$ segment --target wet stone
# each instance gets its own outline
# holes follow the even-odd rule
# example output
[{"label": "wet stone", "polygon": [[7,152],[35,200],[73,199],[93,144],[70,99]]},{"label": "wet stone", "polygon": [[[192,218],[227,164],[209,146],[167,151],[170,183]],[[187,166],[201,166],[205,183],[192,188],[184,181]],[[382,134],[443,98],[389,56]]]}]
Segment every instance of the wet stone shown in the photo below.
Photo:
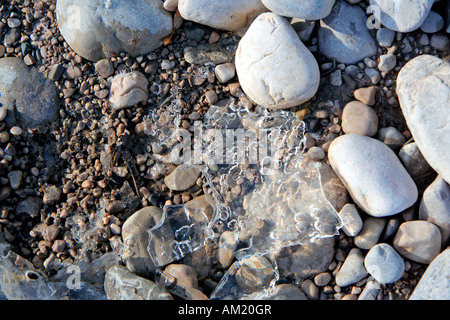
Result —
[{"label": "wet stone", "polygon": [[[160,285],[150,280],[141,277],[131,272],[126,268],[119,265],[110,267],[107,272],[105,278],[104,287],[108,300],[173,300],[173,297]],[[131,282],[133,285],[129,286]]]}]

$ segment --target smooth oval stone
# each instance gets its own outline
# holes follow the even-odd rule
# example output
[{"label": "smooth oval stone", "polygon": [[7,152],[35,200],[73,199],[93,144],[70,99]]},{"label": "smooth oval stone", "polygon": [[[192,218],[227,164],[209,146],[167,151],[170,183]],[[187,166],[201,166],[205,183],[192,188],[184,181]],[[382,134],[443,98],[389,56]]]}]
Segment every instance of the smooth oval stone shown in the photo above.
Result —
[{"label": "smooth oval stone", "polygon": [[9,57],[0,59],[0,105],[3,105],[1,110],[7,110],[6,114],[4,119],[8,126],[12,127],[17,124],[23,129],[44,125],[56,119],[58,115],[59,103],[57,89],[54,83],[50,81],[35,67],[28,67],[21,59],[13,57]]},{"label": "smooth oval stone", "polygon": [[450,249],[446,249],[435,258],[428,267],[411,295],[409,299],[412,300],[450,300]]},{"label": "smooth oval stone", "polygon": [[418,191],[414,182],[394,152],[387,146],[383,143],[377,140],[366,136],[355,134],[347,134],[337,138],[331,143],[328,153],[330,163],[336,174],[340,177],[350,194],[355,203],[362,209],[369,214],[375,217],[381,217],[393,215],[407,209],[415,203],[418,197]]},{"label": "smooth oval stone", "polygon": [[433,11],[430,11],[420,28],[421,28],[421,30],[427,33],[433,33],[437,32],[443,28],[444,26],[444,19],[437,13]]},{"label": "smooth oval stone", "polygon": [[384,243],[380,243],[372,247],[366,255],[364,262],[365,267],[369,274],[370,274],[379,282],[385,284],[393,283],[400,279],[404,273],[405,267],[404,262],[400,255],[388,244]]},{"label": "smooth oval stone", "polygon": [[367,217],[364,221],[362,229],[354,239],[354,242],[357,247],[363,249],[368,250],[372,248],[378,242],[384,228],[386,224],[386,220],[383,218]]},{"label": "smooth oval stone", "polygon": [[419,263],[429,264],[440,252],[441,246],[441,235],[438,227],[431,222],[420,220],[415,220],[411,221],[408,221],[401,224],[393,241],[394,248],[403,256]]},{"label": "smooth oval stone", "polygon": [[197,167],[189,165],[184,164],[179,166],[171,173],[165,177],[164,181],[168,188],[172,190],[178,191],[182,191],[186,190],[195,185],[197,178],[200,176],[201,172]]},{"label": "smooth oval stone", "polygon": [[343,226],[342,228],[345,233],[349,236],[356,236],[361,230],[363,226],[363,222],[361,218],[355,205],[353,204],[347,204],[340,210],[339,214],[343,221]]},{"label": "smooth oval stone", "polygon": [[240,0],[229,0],[225,1],[221,0],[179,0],[178,9],[181,15],[184,19],[215,28],[223,30],[240,32],[246,29],[257,16],[263,12],[269,11],[261,2],[261,0],[248,0],[244,1]]},{"label": "smooth oval stone", "polygon": [[335,279],[336,283],[339,287],[345,287],[355,283],[359,281],[365,277],[368,273],[364,265],[364,258],[360,250],[356,248],[352,248],[341,267],[336,275]]},{"label": "smooth oval stone", "polygon": [[304,19],[307,20],[318,20],[324,18],[329,15],[333,7],[335,0],[261,0],[264,5],[270,10],[275,13],[281,16]]},{"label": "smooth oval stone", "polygon": [[400,71],[397,78],[397,86],[396,90],[401,108],[409,129],[420,151],[429,164],[446,182],[450,182],[450,95],[450,63],[436,57],[429,55],[423,55],[415,58],[408,62]]},{"label": "smooth oval stone", "polygon": [[424,192],[419,209],[419,218],[433,223],[440,228],[442,238],[442,245],[445,245],[450,237],[450,185],[444,181],[439,175],[435,180]]},{"label": "smooth oval stone", "polygon": [[350,102],[344,107],[342,117],[342,130],[346,133],[352,133],[364,135],[369,136],[373,136],[377,133],[378,127],[378,117],[374,110],[370,107],[360,102],[355,101]]},{"label": "smooth oval stone", "polygon": [[280,109],[296,106],[311,99],[317,91],[320,79],[320,73],[318,65],[314,57],[301,41],[293,28],[286,19],[273,13],[263,13],[255,20],[239,44],[236,55],[236,69],[242,89],[254,102],[267,108]]},{"label": "smooth oval stone", "polygon": [[370,5],[377,8],[374,13],[376,18],[386,27],[394,31],[403,32],[405,33],[413,31],[419,28],[426,18],[435,0],[370,0]]},{"label": "smooth oval stone", "polygon": [[171,34],[173,28],[172,15],[164,10],[162,0],[137,0],[124,2],[120,0],[59,0],[56,5],[57,21],[60,32],[66,41],[75,52],[87,60],[97,61],[103,58],[107,58],[124,51],[134,57],[146,54],[158,48],[163,44],[162,39]]},{"label": "smooth oval stone", "polygon": [[331,59],[335,59],[339,62],[346,64],[354,64],[364,59],[377,53],[377,44],[374,38],[370,35],[366,24],[367,16],[360,7],[351,5],[342,0],[338,0],[331,11],[330,15],[320,21],[320,26],[318,36],[319,49],[322,54]]}]

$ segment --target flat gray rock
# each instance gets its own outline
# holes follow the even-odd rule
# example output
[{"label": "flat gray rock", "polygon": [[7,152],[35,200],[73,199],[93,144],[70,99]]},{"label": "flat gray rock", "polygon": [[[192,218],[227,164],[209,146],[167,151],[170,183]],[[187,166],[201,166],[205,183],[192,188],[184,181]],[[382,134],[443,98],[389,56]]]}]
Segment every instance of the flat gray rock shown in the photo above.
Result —
[{"label": "flat gray rock", "polygon": [[286,19],[273,13],[263,13],[252,24],[240,42],[236,54],[236,69],[242,89],[254,102],[267,108],[282,109],[296,106],[311,99],[317,91],[320,79],[320,73],[318,65],[314,57],[301,41],[293,28]]},{"label": "flat gray rock", "polygon": [[124,51],[134,57],[146,54],[158,48],[163,44],[162,39],[171,34],[173,28],[172,15],[164,10],[162,0],[137,0],[125,2],[118,0],[58,0],[56,6],[57,22],[61,34],[74,51],[87,60],[97,61],[103,58],[107,58]]},{"label": "flat gray rock", "polygon": [[382,217],[396,214],[410,207],[416,202],[418,195],[418,191],[414,182],[394,152],[387,146],[383,143],[377,140],[366,136],[355,134],[347,134],[337,138],[331,143],[328,153],[330,163],[336,173],[341,179],[346,187],[355,203],[362,209],[369,214],[375,217]]},{"label": "flat gray rock", "polygon": [[375,13],[376,18],[386,27],[394,31],[403,32],[405,33],[413,31],[419,28],[423,23],[431,9],[431,8],[435,0],[370,0],[370,5],[379,8],[379,14]]},{"label": "flat gray rock", "polygon": [[13,57],[8,57],[0,59],[0,103],[7,111],[5,122],[11,127],[17,124],[23,129],[44,125],[56,119],[58,115],[59,105],[58,95],[56,86],[34,67],[28,67],[21,59]]},{"label": "flat gray rock", "polygon": [[412,300],[450,300],[450,249],[447,249],[439,254],[431,263],[426,270],[409,299]]},{"label": "flat gray rock", "polygon": [[397,86],[396,90],[401,108],[406,120],[408,126],[416,143],[422,154],[429,164],[445,181],[450,182],[450,131],[450,63],[436,57],[429,55],[423,55],[415,58],[408,62],[400,71],[397,78]]},{"label": "flat gray rock", "polygon": [[329,15],[333,7],[335,0],[261,0],[264,5],[270,10],[275,13],[279,15],[287,17],[298,18],[308,20],[318,20],[324,18]]},{"label": "flat gray rock", "polygon": [[337,0],[330,14],[325,18],[320,21],[320,26],[318,36],[320,52],[330,59],[335,59],[339,62],[346,64],[354,64],[364,59],[377,53],[377,43],[369,33],[366,23],[367,17],[363,10],[359,6],[351,5],[342,0]]}]

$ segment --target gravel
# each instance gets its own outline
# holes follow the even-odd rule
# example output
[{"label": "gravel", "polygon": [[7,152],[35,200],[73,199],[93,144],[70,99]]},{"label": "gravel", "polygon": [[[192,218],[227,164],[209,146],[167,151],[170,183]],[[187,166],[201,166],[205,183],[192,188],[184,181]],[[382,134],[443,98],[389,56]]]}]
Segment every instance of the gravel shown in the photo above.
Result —
[{"label": "gravel", "polygon": [[[15,57],[23,61],[24,67],[42,75],[41,81],[55,87],[56,111],[45,123],[31,124],[25,118],[13,123],[11,114],[4,104],[0,106],[0,247],[6,244],[15,255],[13,261],[21,262],[41,278],[57,282],[64,265],[79,264],[87,281],[106,288],[110,297],[177,299],[209,299],[229,276],[228,269],[236,261],[234,249],[220,248],[226,227],[214,224],[211,240],[204,247],[165,267],[173,276],[166,275],[167,283],[159,282],[145,246],[136,242],[148,243],[148,230],[156,225],[165,205],[183,205],[205,195],[206,176],[195,170],[179,174],[181,167],[166,160],[173,146],[169,140],[162,142],[153,138],[152,134],[181,127],[193,133],[195,121],[203,121],[206,113],[231,98],[255,112],[256,106],[241,90],[233,59],[242,35],[188,21],[175,27],[172,37],[152,52],[133,56],[124,52],[90,62],[72,49],[58,30],[55,0],[35,1],[23,0],[0,5],[0,57]],[[292,286],[279,288],[279,296],[292,296],[314,300],[408,300],[427,268],[445,247],[441,245],[441,234],[431,215],[419,217],[419,203],[391,217],[372,218],[345,194],[339,194],[342,204],[337,208],[346,224],[334,237],[308,245],[284,248],[275,254],[280,274],[280,284]],[[379,43],[355,61],[346,54],[344,64],[322,55],[318,26],[311,31],[304,43],[322,67],[319,90],[308,103],[288,110],[304,121],[307,133],[305,140],[307,158],[324,166],[328,166],[328,149],[333,140],[344,134],[341,111],[350,102],[356,100],[372,108],[378,119],[378,138],[395,151],[418,187],[419,199],[437,177],[418,150],[398,103],[395,85],[398,73],[405,64],[418,55],[427,54],[449,61],[449,39],[444,30],[427,34],[419,29],[412,33],[397,33],[385,28],[369,31],[370,43]],[[112,78],[139,71],[148,82],[137,86],[148,94],[138,101],[115,111],[110,100]],[[256,259],[238,273],[239,281],[255,290],[270,281],[270,263]],[[404,261],[404,270],[391,268],[394,262],[374,254],[381,242],[389,245]],[[428,275],[417,290],[416,298],[437,297],[449,288],[438,286],[431,293]],[[252,191],[246,183],[239,184],[224,193],[230,206],[241,194]],[[11,279],[16,279],[14,264],[0,250],[0,264],[7,267]],[[145,290],[137,293],[122,285],[129,279],[141,283]],[[125,248],[132,248],[118,267],[116,258],[108,259]],[[5,286],[0,291],[0,298],[18,296]],[[129,218],[144,208],[147,215],[140,213],[139,224],[133,224]],[[372,268],[373,264],[384,270],[383,279]],[[105,297],[94,290],[84,298]],[[174,13],[174,1],[166,1],[164,5]],[[169,281],[175,277],[182,277],[181,285]],[[369,1],[361,1],[356,5],[366,9]],[[342,192],[333,187],[333,197]],[[243,170],[249,175],[252,171],[244,165]],[[421,230],[427,230],[428,238],[422,235]],[[100,271],[93,276],[88,270]]]}]

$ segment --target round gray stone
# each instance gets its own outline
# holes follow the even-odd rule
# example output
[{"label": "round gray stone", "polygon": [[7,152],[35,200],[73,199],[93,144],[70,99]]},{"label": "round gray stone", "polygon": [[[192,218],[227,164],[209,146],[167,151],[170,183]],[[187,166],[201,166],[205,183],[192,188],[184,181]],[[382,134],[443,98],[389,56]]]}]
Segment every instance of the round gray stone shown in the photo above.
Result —
[{"label": "round gray stone", "polygon": [[395,31],[393,31],[387,28],[382,28],[378,29],[376,36],[378,42],[380,46],[385,47],[389,47],[391,46],[395,36]]},{"label": "round gray stone", "polygon": [[443,28],[444,26],[444,19],[437,13],[433,11],[430,11],[420,28],[423,31],[427,33],[433,33],[437,32]]},{"label": "round gray stone", "polygon": [[378,282],[385,284],[393,283],[400,279],[404,273],[405,267],[404,262],[400,255],[388,244],[384,243],[380,243],[372,247],[366,255],[364,262],[365,267],[369,274],[373,276]]}]

